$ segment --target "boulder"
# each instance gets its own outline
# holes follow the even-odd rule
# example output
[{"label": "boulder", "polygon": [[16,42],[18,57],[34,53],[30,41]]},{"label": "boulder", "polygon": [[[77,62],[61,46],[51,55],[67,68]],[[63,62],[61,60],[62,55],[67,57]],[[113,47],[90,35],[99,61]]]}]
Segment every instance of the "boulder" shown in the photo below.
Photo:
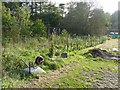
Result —
[{"label": "boulder", "polygon": [[23,72],[27,75],[31,74],[30,73],[34,74],[37,74],[46,73],[43,69],[38,66],[34,66],[36,67],[30,67],[30,72],[29,74],[29,67],[24,69],[23,68]]}]

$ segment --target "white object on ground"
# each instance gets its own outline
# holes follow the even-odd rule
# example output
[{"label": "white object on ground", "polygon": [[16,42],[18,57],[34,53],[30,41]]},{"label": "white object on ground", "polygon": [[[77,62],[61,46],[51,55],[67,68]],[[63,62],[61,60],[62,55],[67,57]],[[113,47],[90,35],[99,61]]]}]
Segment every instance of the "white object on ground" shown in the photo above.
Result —
[{"label": "white object on ground", "polygon": [[120,51],[116,48],[113,48],[112,51],[116,52]]},{"label": "white object on ground", "polygon": [[[34,66],[36,67],[30,67],[30,71],[33,75],[34,74],[46,73],[43,69],[38,66]],[[23,72],[27,75],[29,75],[29,67],[24,69],[23,68]]]}]

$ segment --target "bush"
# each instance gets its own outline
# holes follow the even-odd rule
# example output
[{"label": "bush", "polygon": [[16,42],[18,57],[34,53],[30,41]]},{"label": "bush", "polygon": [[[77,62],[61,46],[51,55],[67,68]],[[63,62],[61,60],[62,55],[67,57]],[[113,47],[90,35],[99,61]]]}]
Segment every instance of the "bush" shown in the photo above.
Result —
[{"label": "bush", "polygon": [[60,65],[61,68],[62,66],[63,68],[64,64],[63,60],[57,60],[56,62]]},{"label": "bush", "polygon": [[46,66],[50,66],[48,65],[52,62],[49,60],[44,60],[44,65]]},{"label": "bush", "polygon": [[32,35],[35,36],[40,37],[44,36],[42,37],[47,36],[45,35],[46,31],[45,32],[46,28],[41,19],[40,21],[39,19],[32,25],[31,29],[32,27]]},{"label": "bush", "polygon": [[51,62],[49,65],[49,69],[54,70],[58,69],[59,67],[60,69],[60,65],[59,64],[55,62]]}]

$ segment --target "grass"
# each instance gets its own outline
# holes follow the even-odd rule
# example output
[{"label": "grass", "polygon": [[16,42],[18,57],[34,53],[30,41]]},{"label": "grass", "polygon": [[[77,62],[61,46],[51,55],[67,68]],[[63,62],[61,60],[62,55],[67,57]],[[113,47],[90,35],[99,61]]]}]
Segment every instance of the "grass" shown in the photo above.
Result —
[{"label": "grass", "polygon": [[[69,55],[73,56],[74,56],[74,57],[74,60],[78,62],[79,64],[74,67],[71,71],[69,71],[67,75],[64,75],[59,78],[59,80],[56,80],[53,84],[49,85],[48,86],[60,88],[89,88],[93,87],[94,81],[96,79],[100,80],[104,77],[97,74],[100,74],[98,73],[110,71],[111,73],[115,73],[118,72],[118,62],[110,60],[108,60],[100,58],[95,58],[83,56],[83,52],[79,51],[74,51],[76,52],[71,52],[71,54]],[[91,76],[88,75],[84,76],[83,73],[87,73],[89,72],[92,71],[93,75]],[[84,53],[88,51],[90,49],[86,49],[83,51],[85,51]],[[69,60],[73,59],[73,58],[69,59],[67,60]]]},{"label": "grass", "polygon": [[[94,80],[97,79],[101,80],[103,77],[99,75],[98,74],[98,73],[103,72],[109,71],[113,73],[115,73],[119,70],[116,67],[118,66],[116,62],[107,60],[104,59],[103,61],[99,60],[101,61],[93,61],[93,60],[89,58],[88,59],[74,58],[78,61],[78,65],[77,63],[76,66],[70,70],[67,74],[63,75],[53,83],[48,85],[49,86],[44,86],[45,88],[48,87],[63,88],[92,88],[94,83]],[[91,70],[93,74],[90,75],[89,73],[90,73]]]},{"label": "grass", "polygon": [[[38,65],[42,68],[47,72],[52,71],[50,70],[55,70],[61,67],[65,66],[69,64],[77,61],[80,65],[79,70],[82,71],[82,70],[89,71],[92,67],[94,68],[95,66],[91,66],[97,64],[100,62],[102,65],[101,66],[103,69],[104,67],[104,63],[112,63],[108,61],[106,61],[102,64],[102,60],[96,59],[99,60],[95,63],[94,59],[91,59],[87,58],[84,56],[83,55],[84,52],[87,52],[88,49],[83,50],[85,51],[80,51],[82,49],[87,47],[94,46],[95,44],[92,45],[93,41],[97,44],[101,43],[105,41],[105,37],[100,40],[96,38],[88,39],[92,41],[89,43],[88,42],[88,41],[83,41],[88,38],[86,36],[84,39],[80,39],[77,41],[79,44],[80,45],[76,45],[76,43],[74,39],[68,38],[70,39],[69,41],[68,58],[62,58],[60,57],[61,53],[66,52],[66,44],[63,42],[66,42],[66,39],[61,37],[57,37],[53,39],[55,40],[53,41],[49,41],[49,39],[43,38],[39,38],[39,40],[35,38],[32,38],[25,41],[26,42],[21,41],[17,43],[8,43],[2,48],[3,50],[2,56],[3,58],[2,62],[3,68],[3,79],[2,88],[13,87],[19,86],[20,84],[28,82],[28,81],[34,77],[30,76],[30,77],[24,75],[22,71],[21,73],[21,70],[27,67],[28,62],[34,62],[36,56],[42,55],[44,57],[44,61],[45,60],[43,65]],[[53,53],[53,57],[52,58],[47,54],[50,54],[49,50],[51,47],[51,43],[55,44],[54,45],[53,49],[54,49]],[[80,86],[81,87],[88,87],[89,85],[88,83],[84,85],[85,84],[81,82],[81,84],[79,85],[78,84],[72,87]],[[64,82],[68,84],[69,84],[70,87],[73,83],[68,79],[68,82]],[[109,67],[110,71],[114,71],[113,68]],[[77,68],[74,72],[75,73],[79,72],[78,71]],[[71,79],[77,83],[76,79]],[[71,74],[70,74],[70,76],[77,77]],[[65,86],[63,82],[62,86]],[[96,42],[97,40],[100,42]],[[82,78],[84,77],[80,77],[78,78]],[[86,42],[88,43],[86,44],[85,44]],[[60,81],[63,79],[59,80]],[[92,39],[96,39],[94,40]],[[72,71],[70,72],[72,73]],[[73,43],[70,43],[71,42]],[[77,46],[79,47],[76,47]],[[114,68],[114,65],[113,66]],[[116,72],[116,69],[115,70]],[[71,83],[68,83],[69,82]]]},{"label": "grass", "polygon": [[47,88],[54,88],[52,87],[57,88],[93,88],[94,81],[96,80],[100,80],[104,77],[102,76],[100,76],[99,73],[104,72],[111,71],[109,72],[114,73],[118,72],[118,63],[115,61],[108,60],[100,58],[85,57],[87,56],[83,55],[83,51],[81,54],[81,51],[76,51],[69,53],[70,56],[69,57],[65,59],[61,59],[62,62],[63,60],[66,65],[70,63],[77,62],[75,66],[72,68],[71,69],[67,74],[64,74],[58,79],[54,82],[46,85],[42,87]]}]

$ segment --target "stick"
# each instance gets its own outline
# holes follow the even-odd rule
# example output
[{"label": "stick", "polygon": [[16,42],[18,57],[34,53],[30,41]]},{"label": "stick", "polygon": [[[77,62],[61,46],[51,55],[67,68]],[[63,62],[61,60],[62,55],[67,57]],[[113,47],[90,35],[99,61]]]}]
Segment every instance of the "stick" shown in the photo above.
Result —
[{"label": "stick", "polygon": [[30,61],[29,64],[29,74],[31,74],[31,70]]}]

